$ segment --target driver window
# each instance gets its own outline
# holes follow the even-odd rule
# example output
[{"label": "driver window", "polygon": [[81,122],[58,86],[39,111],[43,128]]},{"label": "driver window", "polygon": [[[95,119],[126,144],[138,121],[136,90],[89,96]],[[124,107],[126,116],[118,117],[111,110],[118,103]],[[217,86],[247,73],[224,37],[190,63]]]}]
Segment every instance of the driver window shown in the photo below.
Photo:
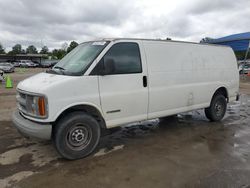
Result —
[{"label": "driver window", "polygon": [[121,42],[123,43],[118,43],[113,45],[105,55],[103,58],[103,63],[105,64],[109,59],[113,60],[114,64],[115,70],[113,74],[124,74],[141,73],[142,71],[141,61],[139,47],[137,43],[127,42]]}]

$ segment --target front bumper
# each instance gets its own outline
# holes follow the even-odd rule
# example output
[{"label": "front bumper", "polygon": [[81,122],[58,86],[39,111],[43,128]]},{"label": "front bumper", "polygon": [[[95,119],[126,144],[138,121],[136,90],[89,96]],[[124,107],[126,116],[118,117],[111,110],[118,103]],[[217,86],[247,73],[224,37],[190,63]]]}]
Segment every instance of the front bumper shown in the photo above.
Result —
[{"label": "front bumper", "polygon": [[47,124],[37,123],[26,119],[22,116],[20,114],[18,110],[16,110],[12,115],[12,117],[13,125],[18,129],[20,133],[26,136],[31,137],[47,140],[51,140],[52,126],[51,124]]}]

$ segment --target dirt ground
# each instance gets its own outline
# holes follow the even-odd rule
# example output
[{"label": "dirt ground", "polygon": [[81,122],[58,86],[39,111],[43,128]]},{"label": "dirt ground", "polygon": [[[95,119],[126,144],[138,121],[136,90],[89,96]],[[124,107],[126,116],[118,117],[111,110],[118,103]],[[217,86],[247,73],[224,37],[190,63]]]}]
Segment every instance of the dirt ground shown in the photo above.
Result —
[{"label": "dirt ground", "polygon": [[[15,89],[5,89],[3,85],[0,86],[0,187],[18,187],[22,188],[37,187],[55,188],[72,187],[116,188],[139,187],[149,188],[158,187],[250,187],[250,82],[244,80],[241,84],[241,100],[228,105],[227,116],[219,123],[211,123],[206,119],[202,110],[180,114],[174,117],[159,120],[157,119],[110,130],[103,136],[97,150],[94,154],[84,159],[73,161],[64,160],[57,154],[51,142],[23,138],[12,126],[11,119],[11,113],[16,108]],[[43,70],[39,69],[17,69],[16,73],[10,75],[14,82],[14,86],[21,80]]]}]

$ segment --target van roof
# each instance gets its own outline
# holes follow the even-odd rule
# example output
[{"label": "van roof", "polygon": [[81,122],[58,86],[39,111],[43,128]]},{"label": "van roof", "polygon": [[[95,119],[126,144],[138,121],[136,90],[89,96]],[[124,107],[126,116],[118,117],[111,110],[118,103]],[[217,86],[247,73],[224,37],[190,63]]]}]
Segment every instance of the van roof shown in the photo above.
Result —
[{"label": "van roof", "polygon": [[106,41],[110,41],[125,40],[137,40],[152,41],[170,42],[184,43],[193,44],[202,45],[215,46],[220,47],[224,47],[228,48],[230,46],[221,45],[217,44],[201,43],[193,42],[185,41],[171,40],[157,39],[153,39],[137,38],[104,38],[100,40]]}]

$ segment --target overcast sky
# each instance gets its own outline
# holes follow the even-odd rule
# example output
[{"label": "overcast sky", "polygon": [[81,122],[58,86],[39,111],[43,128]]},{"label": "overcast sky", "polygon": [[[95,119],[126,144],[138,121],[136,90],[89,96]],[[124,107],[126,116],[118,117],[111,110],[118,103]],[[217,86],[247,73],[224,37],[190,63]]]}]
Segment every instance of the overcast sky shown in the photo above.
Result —
[{"label": "overcast sky", "polygon": [[64,42],[68,43],[73,40],[81,42],[98,38],[117,37],[161,38],[169,37],[173,39],[199,42],[202,37],[211,37],[215,38],[231,34],[250,31],[250,0],[99,0],[0,0],[0,42],[7,50],[15,44],[19,43],[25,46],[33,44],[39,48],[44,44],[51,48],[60,48]]}]

